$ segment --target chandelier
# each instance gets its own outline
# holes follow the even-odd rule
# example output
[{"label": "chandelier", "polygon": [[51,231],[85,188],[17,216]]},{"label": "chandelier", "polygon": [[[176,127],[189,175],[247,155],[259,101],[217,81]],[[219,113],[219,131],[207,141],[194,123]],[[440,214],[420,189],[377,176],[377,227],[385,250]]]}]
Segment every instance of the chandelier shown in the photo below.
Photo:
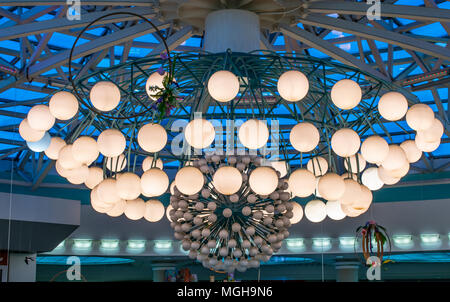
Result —
[{"label": "chandelier", "polygon": [[[359,216],[368,210],[372,202],[372,191],[397,183],[409,172],[410,164],[419,160],[424,152],[432,152],[438,148],[444,127],[428,105],[414,102],[409,92],[352,67],[311,57],[262,51],[250,53],[191,53],[171,55],[168,50],[159,57],[149,57],[100,70],[84,76],[70,77],[72,86],[56,93],[43,103],[32,107],[19,127],[19,133],[32,151],[41,152],[54,161],[57,172],[72,184],[85,184],[91,191],[91,204],[96,211],[115,217],[125,214],[132,221],[144,218],[151,222],[159,221],[166,212],[177,237],[192,258],[201,261],[205,267],[246,270],[266,260],[281,247],[281,241],[289,235],[289,226],[300,221],[304,214],[309,221],[317,223],[328,217],[335,220]],[[393,122],[404,134],[402,141],[393,140],[383,121]],[[169,190],[170,204],[166,210],[159,198]],[[167,168],[178,169],[174,181],[170,184]],[[399,124],[404,119],[415,135]],[[307,204],[303,207],[298,203],[299,199]]]}]

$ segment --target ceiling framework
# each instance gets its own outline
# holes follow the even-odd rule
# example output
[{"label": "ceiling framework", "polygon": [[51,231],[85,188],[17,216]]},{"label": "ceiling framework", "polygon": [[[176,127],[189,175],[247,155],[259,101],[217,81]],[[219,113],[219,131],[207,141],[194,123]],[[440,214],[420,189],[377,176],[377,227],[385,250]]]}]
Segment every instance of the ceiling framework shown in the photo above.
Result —
[{"label": "ceiling framework", "polygon": [[[402,86],[410,93],[409,98],[432,105],[446,130],[442,145],[449,147],[450,111],[448,107],[448,91],[450,84],[450,50],[448,42],[450,31],[450,10],[444,8],[445,0],[407,1],[408,5],[397,4],[395,0],[381,1],[380,20],[367,20],[367,1],[287,1],[255,0],[251,1],[187,0],[82,1],[79,20],[68,20],[66,1],[0,1],[0,99],[0,146],[0,160],[12,158],[21,175],[36,188],[53,166],[52,162],[29,151],[15,133],[21,120],[30,107],[45,100],[44,96],[37,97],[36,93],[51,94],[68,85],[68,56],[73,42],[81,30],[92,21],[110,12],[126,12],[137,13],[152,20],[166,37],[171,50],[178,52],[201,52],[203,29],[200,21],[208,12],[222,8],[239,8],[249,10],[259,14],[261,22],[261,49],[278,52],[290,52],[301,55],[313,55],[318,53],[326,59],[352,66],[386,81]],[[104,19],[83,34],[74,53],[73,67],[79,76],[97,72],[100,68],[113,66],[150,55],[156,55],[164,50],[153,28],[132,15],[113,15]],[[428,153],[423,156],[421,161],[411,168],[416,172],[429,172],[447,170],[450,152],[435,155]],[[142,39],[150,35],[157,39]],[[430,26],[439,30],[430,32]],[[424,99],[422,95],[431,96]]]}]

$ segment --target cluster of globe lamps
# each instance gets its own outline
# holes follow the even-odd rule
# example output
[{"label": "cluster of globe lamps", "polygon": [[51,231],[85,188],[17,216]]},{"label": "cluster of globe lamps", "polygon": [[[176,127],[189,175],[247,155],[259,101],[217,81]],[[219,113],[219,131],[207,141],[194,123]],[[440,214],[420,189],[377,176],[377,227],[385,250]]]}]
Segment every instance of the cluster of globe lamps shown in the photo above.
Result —
[{"label": "cluster of globe lamps", "polygon": [[[115,217],[125,214],[129,219],[136,220],[144,218],[152,222],[159,221],[166,211],[168,219],[172,216],[157,198],[169,189],[169,178],[163,170],[163,162],[159,158],[155,160],[154,154],[162,150],[167,142],[167,132],[160,124],[148,123],[140,128],[137,135],[137,143],[148,155],[143,162],[141,175],[127,171],[126,138],[119,129],[107,129],[101,132],[96,139],[88,136],[80,136],[72,142],[66,142],[62,137],[51,137],[48,132],[56,122],[69,121],[77,115],[79,105],[75,95],[66,91],[60,91],[53,95],[47,104],[36,105],[30,109],[26,118],[20,123],[19,132],[31,150],[44,153],[49,158],[56,161],[55,167],[58,173],[74,184],[85,184],[91,191],[91,205],[97,211]],[[372,201],[372,191],[380,189],[384,185],[393,185],[408,173],[411,164],[419,160],[424,152],[432,152],[438,148],[444,131],[443,125],[435,116],[433,111],[428,105],[420,103],[409,106],[407,100],[400,92],[386,92],[378,101],[378,111],[386,121],[399,121],[405,117],[407,125],[416,132],[415,140],[406,140],[400,144],[389,144],[383,137],[376,135],[369,136],[362,142],[357,132],[350,128],[341,128],[333,133],[331,139],[331,150],[343,159],[347,172],[340,176],[331,170],[328,161],[322,156],[312,156],[305,168],[298,168],[285,177],[291,197],[307,197],[313,195],[317,197],[306,204],[304,214],[311,222],[320,222],[328,216],[332,219],[339,220],[347,216],[356,217],[367,211]],[[234,99],[239,92],[239,80],[231,71],[222,70],[214,73],[207,83],[208,92],[215,101],[225,103]],[[283,73],[278,79],[277,88],[281,97],[288,102],[300,102],[309,92],[308,78],[298,70],[291,70]],[[344,79],[335,83],[330,92],[331,104],[342,110],[350,110],[358,105],[363,97],[359,84],[350,79]],[[90,101],[97,110],[107,112],[117,108],[121,98],[120,90],[113,82],[102,81],[95,84],[90,91]],[[205,179],[199,168],[187,164],[179,169],[170,190],[173,195],[175,189],[185,195],[197,194],[203,188]],[[320,140],[320,131],[310,122],[300,122],[293,127],[290,133],[290,143],[295,150],[304,153],[313,152]],[[184,131],[184,136],[189,145],[198,149],[204,149],[211,145],[215,137],[214,126],[207,119],[194,119],[189,122]],[[264,120],[250,119],[237,130],[240,142],[249,149],[259,149],[267,143],[270,133]],[[261,179],[267,187],[277,187],[270,184],[277,172],[285,173],[287,162],[271,162],[271,168],[263,167],[256,168],[252,173],[264,168]],[[229,170],[216,180],[215,188],[233,181],[232,173],[243,173],[231,164]],[[155,86],[162,87],[163,76],[155,72],[147,80],[146,89],[151,100],[152,94],[149,87]],[[105,166],[115,177],[106,177],[103,169],[94,165],[101,154],[104,158]],[[303,214],[302,207],[295,203],[293,221],[299,222]],[[261,192],[261,187],[250,183],[250,188],[255,194],[268,195],[274,192]],[[198,182],[199,191],[192,192],[193,182]],[[362,184],[357,180],[360,173]]]}]

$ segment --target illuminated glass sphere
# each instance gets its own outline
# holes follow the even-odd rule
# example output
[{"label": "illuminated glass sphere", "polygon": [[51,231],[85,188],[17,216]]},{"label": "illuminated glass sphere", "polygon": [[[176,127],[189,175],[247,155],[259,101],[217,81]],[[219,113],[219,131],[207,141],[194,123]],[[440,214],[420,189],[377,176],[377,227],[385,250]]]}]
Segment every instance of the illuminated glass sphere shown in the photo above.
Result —
[{"label": "illuminated glass sphere", "polygon": [[296,70],[291,70],[283,73],[278,80],[277,85],[277,89],[281,97],[287,101],[292,102],[296,102],[302,100],[307,94],[309,90],[309,82],[307,77],[303,73]]},{"label": "illuminated glass sphere", "polygon": [[295,224],[299,222],[300,222],[303,217],[303,209],[301,205],[296,202],[291,202],[292,206],[292,211],[293,215],[290,219],[291,224]]},{"label": "illuminated glass sphere", "polygon": [[28,123],[31,128],[37,130],[42,131],[46,131],[53,127],[53,126],[55,122],[55,118],[51,113],[48,106],[44,105],[36,105],[32,107],[28,113],[27,118]]},{"label": "illuminated glass sphere", "polygon": [[327,215],[326,206],[324,202],[320,200],[311,200],[306,204],[305,209],[305,215],[308,220],[312,222],[317,223],[323,221],[326,217]]},{"label": "illuminated glass sphere", "polygon": [[95,188],[91,191],[90,195],[90,199],[92,208],[96,211],[100,213],[105,213],[110,210],[114,207],[114,204],[108,204],[102,201],[99,197],[97,192],[97,188]]},{"label": "illuminated glass sphere", "polygon": [[201,171],[197,168],[189,166],[187,166],[180,169],[177,173],[175,177],[175,185],[178,190],[182,193],[188,195],[192,195],[198,193],[202,188],[204,184],[204,177]]},{"label": "illuminated glass sphere", "polygon": [[388,173],[390,172],[383,167],[381,166],[379,167],[378,168],[378,175],[381,181],[383,181],[383,183],[387,185],[391,185],[395,184],[400,181],[401,178],[397,177],[394,177]]},{"label": "illuminated glass sphere", "polygon": [[82,163],[78,162],[73,156],[72,145],[67,145],[62,148],[61,148],[58,156],[58,160],[62,168],[69,170],[72,169],[76,168],[82,165]]},{"label": "illuminated glass sphere", "polygon": [[146,209],[146,203],[140,198],[136,198],[138,199],[131,200],[127,200],[126,202],[126,206],[124,212],[125,216],[131,220],[138,220],[144,217],[144,216]]},{"label": "illuminated glass sphere", "polygon": [[231,72],[226,70],[222,70],[216,72],[212,75],[208,81],[208,91],[212,98],[220,102],[228,102],[235,98],[239,91],[240,85],[238,78]]},{"label": "illuminated glass sphere", "polygon": [[342,128],[334,133],[331,140],[332,150],[338,155],[342,157],[349,157],[357,153],[360,147],[361,142],[359,137],[357,133],[353,130],[348,128]]},{"label": "illuminated glass sphere", "polygon": [[432,111],[431,107],[425,104],[416,104],[411,106],[407,112],[406,117],[406,121],[409,127],[414,130],[419,131],[428,129],[432,126],[435,119],[433,109]]},{"label": "illuminated glass sphere", "polygon": [[440,140],[444,133],[444,129],[443,125],[441,121],[435,118],[432,124],[428,129],[424,130],[418,131],[418,135],[420,135],[424,142],[431,143],[435,142]]},{"label": "illuminated glass sphere", "polygon": [[357,217],[364,213],[366,211],[361,211],[357,210],[351,205],[347,205],[341,204],[341,208],[344,213],[349,217]]},{"label": "illuminated glass sphere", "polygon": [[328,170],[328,163],[326,159],[320,156],[315,156],[310,159],[307,164],[307,169],[316,176],[320,176],[325,174]]},{"label": "illuminated glass sphere", "polygon": [[404,151],[408,162],[411,163],[417,162],[422,156],[422,151],[418,149],[418,148],[414,140],[406,140],[400,144],[400,146]]},{"label": "illuminated glass sphere", "polygon": [[388,156],[389,150],[389,146],[385,139],[377,135],[373,135],[364,140],[361,145],[361,155],[367,162],[377,164],[375,163],[380,163]]},{"label": "illuminated glass sphere", "polygon": [[363,172],[361,178],[363,184],[371,190],[374,191],[382,188],[384,184],[384,182],[379,178],[378,173],[378,168],[376,167],[370,167]]},{"label": "illuminated glass sphere", "polygon": [[43,138],[45,134],[45,131],[41,130],[36,130],[30,127],[30,126],[27,119],[23,119],[19,125],[19,133],[20,135],[25,141],[30,142],[36,142]]},{"label": "illuminated glass sphere", "polygon": [[47,157],[53,160],[57,160],[59,156],[59,152],[66,144],[64,140],[62,138],[58,137],[52,137],[50,143],[49,147],[45,150],[45,153]]},{"label": "illuminated glass sphere", "polygon": [[116,180],[111,178],[108,178],[101,181],[97,186],[97,193],[99,198],[104,202],[108,204],[114,204],[120,200],[121,199],[118,193],[116,184]]},{"label": "illuminated glass sphere", "polygon": [[388,92],[381,97],[378,104],[378,110],[382,117],[389,121],[395,121],[399,120],[404,117],[408,109],[408,104],[407,100],[401,93],[397,92]]},{"label": "illuminated glass sphere", "polygon": [[223,166],[216,170],[213,176],[213,183],[216,190],[225,195],[231,195],[237,192],[241,188],[243,179],[240,171],[234,167],[228,166]]},{"label": "illuminated glass sphere", "polygon": [[293,127],[290,133],[290,141],[293,148],[300,152],[309,152],[316,148],[320,140],[320,136],[319,132],[316,127],[312,124],[307,122],[299,123]]},{"label": "illuminated glass sphere", "polygon": [[97,159],[99,155],[98,147],[97,142],[93,138],[86,136],[81,136],[75,140],[72,147],[73,157],[78,161],[85,164],[89,165]]},{"label": "illuminated glass sphere", "polygon": [[92,88],[90,92],[90,99],[92,104],[97,110],[105,112],[110,111],[117,107],[120,101],[121,96],[119,88],[112,82],[108,81],[102,81],[96,83]]},{"label": "illuminated glass sphere", "polygon": [[42,152],[46,150],[50,146],[51,142],[51,136],[46,132],[43,137],[39,141],[33,142],[26,142],[28,148],[35,152]]},{"label": "illuminated glass sphere", "polygon": [[401,168],[407,161],[406,155],[403,149],[398,145],[392,144],[393,145],[389,145],[389,151],[388,155],[383,161],[381,164],[386,170],[393,170]]},{"label": "illuminated glass sphere", "polygon": [[[357,154],[357,156],[355,155],[353,155],[348,158],[344,159],[344,166],[346,170],[351,172],[354,173],[362,172],[365,168],[366,166],[366,162],[364,158],[363,158],[361,154]],[[350,162],[350,166],[349,164]]]},{"label": "illuminated glass sphere", "polygon": [[173,221],[170,216],[170,212],[173,208],[173,207],[170,203],[166,209],[166,218],[171,222]]},{"label": "illuminated glass sphere", "polygon": [[74,117],[78,111],[79,106],[78,101],[75,96],[71,93],[66,91],[59,91],[52,96],[49,102],[49,109],[51,113],[56,119],[61,120],[68,120]]},{"label": "illuminated glass sphere", "polygon": [[163,162],[160,157],[157,159],[155,164],[153,164],[154,160],[154,157],[148,156],[143,160],[142,164],[142,168],[144,172],[148,170],[153,167],[154,167],[158,168],[162,170],[163,168]]},{"label": "illuminated glass sphere", "polygon": [[291,191],[294,196],[301,197],[306,197],[314,193],[316,186],[316,179],[313,173],[305,169],[296,169],[290,176],[288,182],[289,186],[289,190]]},{"label": "illuminated glass sphere", "polygon": [[105,165],[108,170],[114,172],[119,172],[125,169],[127,165],[127,160],[124,154],[120,154],[119,156],[113,157],[106,157],[105,159],[106,163]]},{"label": "illuminated glass sphere", "polygon": [[356,202],[351,205],[355,210],[360,211],[367,211],[371,204],[373,199],[373,197],[372,193],[370,189],[363,185],[360,186],[361,190],[361,194],[357,200]]},{"label": "illuminated glass sphere", "polygon": [[118,195],[123,199],[127,200],[131,200],[135,199],[139,197],[141,193],[141,180],[139,176],[133,173],[129,172],[124,172],[126,173],[120,174],[117,178],[116,183],[116,187]]},{"label": "illuminated glass sphere", "polygon": [[157,124],[147,124],[140,128],[138,133],[137,140],[140,147],[144,150],[148,152],[153,153],[158,152],[163,149],[167,142],[167,133],[165,129],[161,125]]},{"label": "illuminated glass sphere", "polygon": [[156,168],[151,168],[145,172],[141,177],[141,191],[144,196],[150,197],[159,196],[165,193],[169,185],[169,179],[166,173],[160,169]]},{"label": "illuminated glass sphere", "polygon": [[89,173],[87,178],[85,181],[85,185],[90,189],[92,189],[98,185],[103,179],[103,169],[102,169],[98,167],[89,167]]},{"label": "illuminated glass sphere", "polygon": [[355,81],[348,79],[344,79],[339,81],[332,87],[331,94],[331,98],[333,103],[339,108],[344,110],[348,110],[353,108],[357,106],[360,102],[362,98],[362,92],[360,86]]},{"label": "illuminated glass sphere", "polygon": [[387,173],[396,178],[401,178],[405,176],[409,171],[410,165],[408,161],[405,161],[402,167],[398,168],[399,169],[390,170],[386,170]]},{"label": "illuminated glass sphere", "polygon": [[420,132],[416,135],[415,140],[415,141],[417,148],[423,152],[432,152],[436,150],[439,147],[440,143],[440,139],[433,142],[429,142],[425,141],[425,139],[421,134]]},{"label": "illuminated glass sphere", "polygon": [[118,217],[124,214],[125,209],[127,204],[126,200],[121,199],[120,201],[114,204],[112,208],[107,211],[106,212],[107,215],[111,217]]},{"label": "illuminated glass sphere", "polygon": [[68,169],[66,169],[62,167],[59,159],[57,159],[55,164],[55,168],[58,174],[63,177],[67,177],[69,173],[70,170]]},{"label": "illuminated glass sphere", "polygon": [[341,220],[346,217],[346,215],[342,210],[340,202],[336,200],[330,200],[326,202],[326,210],[327,216],[333,220]]},{"label": "illuminated glass sphere", "polygon": [[345,186],[345,190],[343,195],[338,199],[341,204],[350,205],[357,201],[361,193],[361,189],[359,183],[356,181],[352,179],[344,179]]},{"label": "illuminated glass sphere", "polygon": [[338,200],[344,194],[345,190],[345,182],[340,176],[335,173],[328,173],[319,178],[318,185],[318,191],[319,195],[325,199],[330,200]]},{"label": "illuminated glass sphere", "polygon": [[256,119],[252,119],[245,122],[240,126],[238,134],[239,139],[244,146],[250,149],[256,149],[261,148],[267,143],[269,136],[269,131],[265,122]]},{"label": "illuminated glass sphere", "polygon": [[278,185],[278,176],[276,172],[273,168],[269,167],[258,167],[252,171],[249,177],[249,185],[253,192],[260,195],[268,195],[275,191]]},{"label": "illuminated glass sphere", "polygon": [[159,91],[149,89],[152,87],[156,87],[161,89],[164,87],[163,82],[164,78],[166,75],[165,71],[163,75],[162,75],[157,72],[153,72],[148,78],[146,82],[146,90],[147,94],[150,98],[150,99],[154,100],[157,98],[153,95],[156,95]]},{"label": "illuminated glass sphere", "polygon": [[123,134],[119,130],[115,129],[108,129],[101,132],[97,139],[98,149],[100,153],[107,157],[114,157],[118,156],[124,152],[126,145],[126,140]]},{"label": "illuminated glass sphere", "polygon": [[66,177],[69,182],[76,185],[83,184],[87,179],[89,175],[89,169],[86,164],[85,166],[84,164],[78,167],[67,171],[67,175]]},{"label": "illuminated glass sphere", "polygon": [[146,208],[144,212],[144,217],[147,221],[152,222],[156,222],[160,220],[164,216],[165,210],[164,205],[158,200],[148,200],[146,203]]},{"label": "illuminated glass sphere", "polygon": [[215,137],[215,130],[211,122],[204,119],[194,119],[189,122],[186,127],[184,133],[185,138],[189,145],[193,147],[198,149],[202,149],[208,147],[213,141]]},{"label": "illuminated glass sphere", "polygon": [[280,178],[281,178],[287,175],[287,163],[284,161],[271,161],[271,165],[276,171],[280,172]]}]

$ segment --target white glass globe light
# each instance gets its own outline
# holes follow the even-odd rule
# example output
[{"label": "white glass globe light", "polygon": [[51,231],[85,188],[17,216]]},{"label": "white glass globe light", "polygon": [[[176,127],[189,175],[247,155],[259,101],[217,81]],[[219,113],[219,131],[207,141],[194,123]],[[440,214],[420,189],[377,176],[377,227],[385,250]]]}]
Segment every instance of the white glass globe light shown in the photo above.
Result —
[{"label": "white glass globe light", "polygon": [[345,191],[345,184],[344,180],[340,176],[335,173],[328,173],[319,178],[318,187],[318,191],[321,197],[328,200],[337,200],[342,197]]},{"label": "white glass globe light", "polygon": [[89,189],[93,189],[95,187],[102,181],[103,181],[103,169],[102,169],[98,167],[89,167],[89,173],[87,179],[85,180],[85,184]]},{"label": "white glass globe light", "polygon": [[75,96],[71,93],[66,91],[59,91],[52,96],[49,102],[49,109],[51,113],[56,119],[61,120],[68,120],[74,117],[78,111],[79,106],[78,101]]},{"label": "white glass globe light", "polygon": [[398,168],[399,169],[390,170],[386,170],[387,173],[396,178],[401,178],[405,176],[409,171],[410,165],[408,161],[405,161],[402,167]]},{"label": "white glass globe light", "polygon": [[427,129],[431,127],[435,119],[433,109],[432,111],[431,107],[425,104],[416,104],[411,106],[407,112],[406,117],[406,121],[409,127],[414,130],[418,131]]},{"label": "white glass globe light", "polygon": [[92,208],[96,211],[100,213],[105,213],[110,210],[114,207],[114,204],[108,204],[104,202],[98,197],[97,188],[95,188],[91,191],[90,195],[90,199]]},{"label": "white glass globe light", "polygon": [[333,220],[341,220],[346,217],[346,214],[342,211],[341,204],[336,200],[328,200],[326,204],[326,210],[327,216]]},{"label": "white glass globe light", "polygon": [[422,156],[422,151],[418,149],[418,148],[414,140],[406,140],[400,144],[400,146],[404,151],[406,155],[407,161],[410,163],[414,163],[418,161]]},{"label": "white glass globe light", "polygon": [[106,81],[102,81],[95,84],[92,88],[90,92],[90,99],[92,104],[97,110],[105,112],[110,111],[117,107],[120,101],[121,96],[119,88],[112,82]]},{"label": "white glass globe light", "polygon": [[58,137],[52,137],[50,143],[49,147],[45,150],[45,153],[48,158],[53,160],[57,160],[59,156],[59,152],[65,145],[66,147],[66,143],[62,138]]},{"label": "white glass globe light", "polygon": [[58,156],[58,160],[62,168],[66,169],[67,170],[73,169],[81,166],[82,164],[83,163],[77,161],[73,156],[72,147],[72,145],[67,145],[62,148],[61,148]]},{"label": "white glass globe light", "polygon": [[119,130],[115,129],[108,129],[101,132],[97,139],[98,149],[103,156],[110,157],[114,157],[118,156],[124,152],[126,145],[126,140],[123,134]]},{"label": "white glass globe light", "polygon": [[320,200],[311,200],[306,204],[305,209],[305,215],[308,220],[312,222],[317,223],[322,221],[326,218],[327,214],[326,207],[325,203]]},{"label": "white glass globe light", "polygon": [[148,78],[146,82],[146,92],[150,99],[155,100],[157,98],[153,96],[159,92],[156,90],[151,90],[150,87],[156,87],[161,89],[164,87],[163,84],[164,77],[166,76],[166,73],[162,74],[162,75],[157,72],[153,72]]},{"label": "white glass globe light", "polygon": [[30,126],[27,119],[23,119],[19,125],[19,133],[20,135],[25,141],[30,142],[34,142],[38,141],[43,138],[46,132],[43,130],[36,130],[30,127]]},{"label": "white glass globe light", "polygon": [[293,215],[290,219],[291,224],[295,224],[299,222],[300,222],[303,217],[303,209],[301,205],[296,202],[291,202],[292,206],[292,211]]},{"label": "white glass globe light", "polygon": [[125,216],[131,220],[138,220],[144,217],[146,206],[145,202],[140,198],[136,198],[138,199],[131,200],[127,200],[126,202],[126,206],[124,212]]},{"label": "white glass globe light", "polygon": [[157,124],[146,124],[140,128],[137,138],[138,143],[141,148],[146,151],[152,153],[158,152],[163,149],[167,142],[167,133],[165,129],[161,125]]},{"label": "white glass globe light", "polygon": [[287,163],[284,161],[271,161],[271,165],[276,171],[280,172],[280,178],[282,178],[287,175]]},{"label": "white glass globe light", "polygon": [[360,102],[362,98],[362,92],[360,86],[355,81],[348,79],[343,79],[334,84],[331,91],[331,98],[333,103],[339,108],[345,110],[351,109],[357,106]]},{"label": "white glass globe light", "polygon": [[359,137],[357,133],[353,130],[348,128],[342,128],[334,133],[331,140],[332,150],[338,155],[342,157],[349,157],[357,153],[360,147],[361,142]]},{"label": "white glass globe light", "polygon": [[341,204],[350,205],[356,202],[359,198],[361,194],[361,190],[360,186],[358,182],[352,179],[344,179],[345,186],[345,190],[343,195],[338,199]]},{"label": "white glass globe light", "polygon": [[263,167],[265,166],[256,168],[252,171],[249,177],[249,183],[250,187],[256,194],[263,195],[269,195],[274,192],[278,185],[278,176],[276,172],[273,168],[269,167]]},{"label": "white glass globe light", "polygon": [[161,220],[164,215],[165,211],[164,205],[158,200],[148,200],[146,203],[146,209],[145,207],[144,217],[147,221],[152,222],[156,222],[160,220]]},{"label": "white glass globe light", "polygon": [[267,143],[269,136],[269,131],[265,122],[256,119],[252,119],[243,123],[240,127],[238,132],[238,136],[241,143],[246,147],[250,149],[255,149],[262,148]]},{"label": "white glass globe light", "polygon": [[289,189],[294,196],[301,197],[306,197],[314,193],[316,186],[316,179],[313,173],[312,173],[306,169],[298,169],[291,173],[288,181]]},{"label": "white glass globe light", "polygon": [[341,208],[344,213],[349,217],[357,217],[364,213],[366,211],[359,211],[353,208],[352,205],[347,205],[341,204]]},{"label": "white glass globe light", "polygon": [[367,211],[371,204],[373,199],[373,197],[372,193],[370,189],[363,185],[360,186],[361,190],[361,194],[357,200],[356,202],[351,205],[355,210],[360,211]]},{"label": "white glass globe light", "polygon": [[154,167],[158,168],[162,170],[163,168],[163,162],[160,157],[157,159],[155,164],[153,164],[154,160],[154,157],[150,156],[148,156],[143,160],[142,164],[142,168],[144,172],[148,170],[153,167]]},{"label": "white glass globe light", "polygon": [[391,185],[395,184],[400,181],[401,178],[394,177],[388,173],[390,172],[383,167],[381,166],[379,167],[378,168],[378,175],[381,181],[383,181],[383,183],[387,185]]},{"label": "white glass globe light", "polygon": [[385,183],[379,178],[378,173],[378,168],[376,167],[370,167],[363,172],[361,178],[363,184],[371,190],[374,191],[381,189]]},{"label": "white glass globe light", "polygon": [[68,169],[64,169],[61,165],[60,160],[58,159],[55,164],[55,168],[58,174],[63,177],[67,177],[69,173],[70,170]]},{"label": "white glass globe light", "polygon": [[444,129],[443,125],[440,120],[439,120],[435,118],[432,124],[428,129],[424,130],[418,131],[418,133],[422,138],[424,142],[431,143],[440,140],[444,133]]},{"label": "white glass globe light", "polygon": [[385,139],[377,135],[373,135],[364,140],[361,145],[361,155],[367,162],[377,164],[375,163],[380,163],[388,156],[389,150],[389,146]]},{"label": "white glass globe light", "polygon": [[69,182],[77,185],[82,184],[87,180],[89,173],[89,169],[87,165],[83,164],[82,166],[67,171],[67,175],[66,177]]},{"label": "white glass globe light", "polygon": [[175,177],[175,185],[178,190],[182,193],[186,195],[192,195],[198,193],[203,187],[205,179],[202,173],[198,168],[190,166],[185,166],[178,171]]},{"label": "white glass globe light", "polygon": [[106,157],[105,159],[106,163],[105,165],[108,170],[114,172],[119,172],[125,169],[127,165],[127,160],[124,154],[120,154],[119,156],[113,157]]},{"label": "white glass globe light", "polygon": [[319,132],[316,127],[312,124],[307,122],[299,123],[293,127],[290,133],[290,141],[293,148],[300,152],[309,152],[313,150],[318,144],[320,140],[320,136]]},{"label": "white glass globe light", "polygon": [[33,142],[26,142],[28,148],[35,152],[42,152],[46,150],[50,146],[51,142],[51,136],[46,132],[43,137],[39,141]]},{"label": "white glass globe light", "polygon": [[240,172],[237,168],[229,166],[223,166],[216,170],[213,176],[213,183],[216,190],[225,195],[231,195],[237,192],[241,187],[243,181],[242,176]]},{"label": "white glass globe light", "polygon": [[97,142],[93,138],[86,136],[79,136],[73,143],[72,147],[73,157],[78,161],[85,164],[89,165],[97,159],[99,155],[98,147]]},{"label": "white glass globe light", "polygon": [[141,181],[139,176],[133,173],[129,172],[125,172],[117,177],[116,184],[116,189],[119,196],[123,199],[127,200],[131,200],[135,199],[139,197],[141,193]]},{"label": "white glass globe light", "polygon": [[239,91],[240,85],[238,78],[231,72],[226,70],[222,70],[216,72],[212,75],[208,81],[208,91],[212,98],[219,102],[228,102],[235,98]]},{"label": "white glass globe light", "polygon": [[98,196],[102,201],[108,204],[114,204],[120,200],[121,199],[118,193],[116,185],[116,180],[111,178],[107,178],[103,180],[96,186]]},{"label": "white glass globe light", "polygon": [[202,149],[208,147],[213,141],[215,137],[215,130],[211,122],[204,119],[194,119],[189,122],[186,127],[184,133],[185,138],[189,145],[193,147],[198,149]]},{"label": "white glass globe light", "polygon": [[159,196],[165,193],[169,185],[169,179],[166,173],[160,169],[156,168],[151,168],[145,172],[141,177],[141,191],[144,196],[150,197]]},{"label": "white glass globe light", "polygon": [[309,83],[308,79],[302,72],[295,70],[291,70],[283,73],[278,80],[277,85],[277,89],[281,97],[287,101],[292,102],[296,102],[302,100],[307,94],[309,90]]},{"label": "white glass globe light", "polygon": [[433,142],[426,142],[423,136],[419,133],[417,133],[415,139],[415,141],[417,148],[423,152],[432,152],[436,150],[439,147],[440,143],[440,139]]},{"label": "white glass globe light", "polygon": [[28,123],[31,128],[37,130],[42,131],[46,131],[53,127],[53,126],[55,122],[55,118],[51,113],[48,106],[44,105],[36,105],[32,107],[28,113],[27,118]]},{"label": "white glass globe light", "polygon": [[328,163],[326,159],[320,156],[317,156],[310,158],[307,164],[307,170],[314,174],[316,176],[321,176],[325,174],[328,170]]},{"label": "white glass globe light", "polygon": [[406,155],[403,149],[398,145],[392,144],[393,145],[389,145],[389,151],[388,155],[383,161],[381,164],[386,170],[393,170],[401,168],[407,161]]},{"label": "white glass globe light", "polygon": [[388,92],[381,97],[378,104],[378,110],[382,117],[389,121],[395,121],[399,120],[404,117],[408,109],[408,104],[407,100],[401,93],[397,92]]},{"label": "white glass globe light", "polygon": [[111,217],[118,217],[124,214],[125,209],[127,204],[126,200],[121,199],[120,201],[114,204],[112,208],[107,211],[106,212],[107,215]]},{"label": "white glass globe light", "polygon": [[[349,158],[345,158],[344,161],[344,166],[347,171],[355,173],[361,172],[365,169],[366,165],[366,161],[365,160],[362,156],[361,154],[357,154],[357,156],[355,155],[350,156]],[[350,161],[350,165],[349,167],[349,163]]]},{"label": "white glass globe light", "polygon": [[173,207],[170,203],[166,209],[166,217],[171,223],[172,221],[172,220],[170,216],[170,212],[173,208]]}]

